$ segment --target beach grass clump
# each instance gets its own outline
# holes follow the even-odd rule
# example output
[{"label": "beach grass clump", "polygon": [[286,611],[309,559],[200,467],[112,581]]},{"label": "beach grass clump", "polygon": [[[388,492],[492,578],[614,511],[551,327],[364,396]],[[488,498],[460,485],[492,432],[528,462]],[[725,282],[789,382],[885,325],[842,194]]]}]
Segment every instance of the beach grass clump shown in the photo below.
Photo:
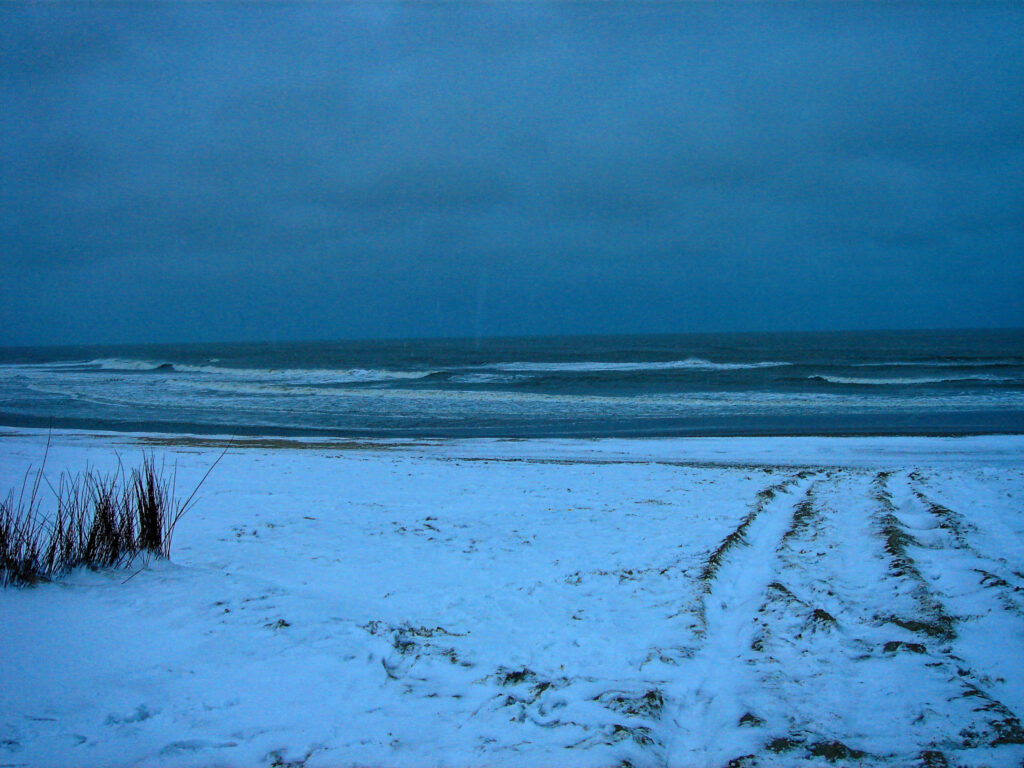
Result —
[{"label": "beach grass clump", "polygon": [[[19,494],[12,490],[0,504],[0,585],[28,585],[51,580],[76,567],[124,567],[140,556],[169,557],[173,532],[178,522],[191,506],[195,493],[182,502],[174,495],[174,473],[167,473],[149,453],[143,456],[141,465],[127,473],[122,464],[117,472],[104,474],[88,469],[77,475],[62,474],[56,486],[49,482],[41,467],[32,478],[27,474]],[[55,505],[44,510],[44,483],[55,499]]]}]

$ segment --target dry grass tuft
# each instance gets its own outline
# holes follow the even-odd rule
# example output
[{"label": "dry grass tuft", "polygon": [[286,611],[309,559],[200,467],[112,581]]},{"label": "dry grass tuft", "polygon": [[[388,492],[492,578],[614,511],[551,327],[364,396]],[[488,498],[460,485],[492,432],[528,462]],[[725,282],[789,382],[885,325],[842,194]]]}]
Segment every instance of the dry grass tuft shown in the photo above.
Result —
[{"label": "dry grass tuft", "polygon": [[[186,500],[182,501],[175,496],[175,474],[158,465],[153,454],[144,454],[140,466],[128,472],[121,465],[117,472],[107,475],[88,469],[77,475],[62,474],[56,487],[44,476],[45,463],[34,475],[27,473],[19,494],[12,490],[0,504],[0,585],[28,585],[51,580],[74,568],[82,566],[97,568],[126,566],[140,556],[169,557],[172,537],[178,521],[193,505],[196,493],[210,471]],[[44,481],[55,497],[55,508],[48,514],[42,511],[42,486]]]}]

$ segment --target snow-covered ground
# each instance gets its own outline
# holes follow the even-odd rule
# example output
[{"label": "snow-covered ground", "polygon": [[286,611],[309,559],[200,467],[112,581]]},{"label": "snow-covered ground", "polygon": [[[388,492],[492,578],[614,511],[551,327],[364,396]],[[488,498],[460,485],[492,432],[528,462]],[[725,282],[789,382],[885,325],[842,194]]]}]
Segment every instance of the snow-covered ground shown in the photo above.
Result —
[{"label": "snow-covered ground", "polygon": [[[1024,442],[1024,437],[977,438],[798,438],[378,443],[241,441],[229,449],[177,530],[171,560],[130,571],[74,572],[55,584],[0,591],[0,766],[764,766],[805,764],[1018,766],[1024,758]],[[150,439],[68,432],[53,435],[47,473],[135,464],[143,447],[177,467],[178,492],[186,495],[222,450],[214,440]],[[27,469],[42,460],[45,432],[1,430],[0,489],[19,487]]]}]

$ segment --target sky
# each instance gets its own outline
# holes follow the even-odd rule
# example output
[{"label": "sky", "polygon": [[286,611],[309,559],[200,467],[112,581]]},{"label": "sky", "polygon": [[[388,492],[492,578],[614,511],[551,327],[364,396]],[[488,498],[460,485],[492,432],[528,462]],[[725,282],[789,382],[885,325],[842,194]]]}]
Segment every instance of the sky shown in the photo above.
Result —
[{"label": "sky", "polygon": [[1020,3],[195,3],[11,3],[0,10],[0,346],[20,345],[606,333],[826,330],[1024,326],[1024,8]]}]

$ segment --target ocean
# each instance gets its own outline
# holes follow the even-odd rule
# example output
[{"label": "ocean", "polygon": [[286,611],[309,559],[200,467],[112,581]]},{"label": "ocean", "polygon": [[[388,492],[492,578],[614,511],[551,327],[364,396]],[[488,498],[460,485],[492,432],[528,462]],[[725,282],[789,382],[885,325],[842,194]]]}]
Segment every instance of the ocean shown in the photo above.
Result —
[{"label": "ocean", "polygon": [[759,435],[953,435],[1024,432],[1024,330],[979,331],[674,335],[210,344],[0,349],[0,425],[140,432],[237,435],[322,436],[387,438]]}]

